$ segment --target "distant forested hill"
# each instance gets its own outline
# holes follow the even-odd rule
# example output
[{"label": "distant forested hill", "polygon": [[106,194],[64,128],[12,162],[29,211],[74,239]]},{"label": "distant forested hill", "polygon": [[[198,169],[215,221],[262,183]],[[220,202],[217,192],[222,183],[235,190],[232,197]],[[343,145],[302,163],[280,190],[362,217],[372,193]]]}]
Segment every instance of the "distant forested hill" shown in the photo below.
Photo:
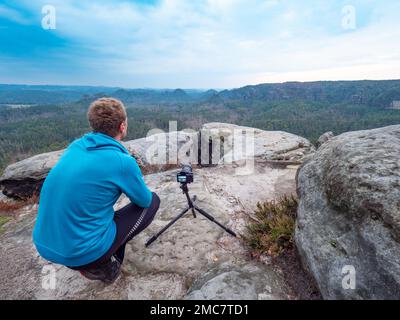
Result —
[{"label": "distant forested hill", "polygon": [[297,101],[331,103],[349,103],[360,104],[379,107],[388,107],[393,100],[400,100],[400,80],[390,80],[386,81],[328,81],[301,83],[297,82],[291,82],[280,84],[262,84],[254,86],[249,86],[232,90],[227,90],[220,92],[218,96],[225,100],[256,101]]},{"label": "distant forested hill", "polygon": [[112,96],[120,99],[127,105],[130,125],[128,140],[145,136],[148,130],[156,127],[167,131],[169,120],[178,120],[178,129],[189,128],[197,129],[204,123],[214,121],[234,123],[269,130],[283,130],[303,136],[314,142],[325,131],[332,131],[336,134],[348,131],[373,128],[400,123],[400,110],[390,109],[391,104],[395,101],[400,101],[400,80],[388,81],[352,81],[270,84],[264,84],[223,91],[209,90],[162,90],[95,87],[0,85],[0,173],[7,164],[38,153],[55,150],[65,147],[73,140],[89,130],[86,118],[86,112],[90,102],[99,97]]},{"label": "distant forested hill", "polygon": [[255,101],[266,102],[289,101],[296,101],[330,103],[352,103],[378,107],[388,107],[392,101],[400,100],[400,80],[389,80],[385,81],[326,81],[301,83],[297,82],[290,82],[279,84],[263,84],[222,91],[210,90],[206,91],[177,89],[173,90],[153,89],[128,89],[104,87],[76,86],[64,86],[0,85],[0,104],[48,104],[72,102],[78,101],[86,97],[103,95],[117,97],[125,102],[138,103],[161,103],[196,102],[201,101],[206,102]]},{"label": "distant forested hill", "polygon": [[100,93],[106,95],[116,91],[118,88],[97,87],[81,86],[55,86],[33,85],[14,85],[0,84],[0,104],[52,104],[74,102],[80,100],[86,95],[92,95]]},{"label": "distant forested hill", "polygon": [[173,90],[135,89],[128,89],[104,87],[76,86],[62,86],[8,85],[0,84],[0,104],[55,104],[75,102],[88,97],[99,96],[112,96],[128,102],[148,102],[155,103],[172,102],[189,101],[208,96],[203,91],[195,90],[187,90],[177,89]]}]

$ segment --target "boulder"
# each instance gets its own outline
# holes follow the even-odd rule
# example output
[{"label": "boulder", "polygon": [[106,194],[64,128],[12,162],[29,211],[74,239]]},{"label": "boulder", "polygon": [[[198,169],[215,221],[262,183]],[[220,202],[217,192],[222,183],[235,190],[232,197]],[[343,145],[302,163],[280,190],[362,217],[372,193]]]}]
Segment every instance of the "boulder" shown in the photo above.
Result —
[{"label": "boulder", "polygon": [[26,199],[31,197],[35,191],[40,190],[45,178],[50,170],[58,161],[64,151],[64,150],[41,154],[31,157],[10,165],[6,168],[0,179],[0,185],[3,189],[3,195],[17,199]]},{"label": "boulder", "polygon": [[320,146],[328,141],[334,137],[334,136],[333,132],[327,132],[325,133],[319,137],[319,138],[316,143],[316,147],[319,148]]},{"label": "boulder", "polygon": [[[292,163],[297,164],[301,163],[308,155],[314,151],[313,147],[309,141],[298,136],[284,132],[269,131],[221,123],[210,123],[205,125],[197,132],[192,130],[164,133],[153,132],[148,137],[125,142],[123,144],[142,165],[142,170],[144,174],[154,173],[169,170],[177,167],[183,163],[190,163],[203,166],[222,164],[236,164],[241,165],[244,161],[249,163],[258,162],[265,162],[280,163],[284,165]],[[0,179],[0,186],[6,196],[18,199],[25,199],[31,197],[35,192],[39,192],[45,178],[50,170],[58,161],[64,150],[38,155],[10,165],[5,170]],[[252,137],[249,141],[242,137],[237,138],[237,134]],[[224,137],[224,144],[216,143],[221,141],[221,137]],[[209,139],[217,141],[212,144]],[[243,144],[243,148],[238,148]]]},{"label": "boulder", "polygon": [[315,279],[323,297],[327,299],[400,299],[400,143],[400,126],[391,126],[378,129],[346,133],[331,139],[322,145],[310,160],[304,163],[297,175],[297,187],[299,203],[295,240],[304,264]]},{"label": "boulder", "polygon": [[198,146],[198,132],[192,131],[174,131],[176,132],[162,133],[158,133],[152,134],[144,138],[123,142],[122,143],[135,158],[141,162],[142,169],[147,173],[153,173],[167,170],[178,166],[182,163],[192,163],[197,164],[198,160],[199,147]]},{"label": "boulder", "polygon": [[[298,163],[302,162],[306,156],[313,152],[314,148],[308,140],[296,135],[281,131],[267,131],[254,128],[223,123],[206,123],[201,130],[201,142],[208,141],[209,137],[213,141],[224,145],[224,153],[220,152],[220,148],[212,148],[213,158],[217,158],[217,163],[241,163],[245,160],[255,160],[259,162],[266,161],[264,162],[283,161]],[[204,157],[202,159],[204,163]]]}]

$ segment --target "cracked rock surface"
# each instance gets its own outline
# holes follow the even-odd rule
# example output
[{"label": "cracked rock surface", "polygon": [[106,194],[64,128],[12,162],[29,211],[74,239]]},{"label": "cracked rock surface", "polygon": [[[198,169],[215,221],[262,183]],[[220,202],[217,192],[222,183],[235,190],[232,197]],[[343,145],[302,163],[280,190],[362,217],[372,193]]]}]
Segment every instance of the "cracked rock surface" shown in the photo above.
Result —
[{"label": "cracked rock surface", "polygon": [[[187,299],[195,298],[214,299],[236,299],[240,293],[244,299],[287,299],[290,295],[290,291],[286,286],[281,275],[272,266],[253,261],[249,257],[240,239],[232,237],[216,225],[198,214],[196,219],[189,212],[147,249],[144,245],[147,239],[175,217],[186,204],[186,200],[175,180],[176,171],[167,171],[162,173],[152,174],[144,177],[150,188],[159,194],[161,201],[160,209],[153,223],[127,245],[122,274],[116,282],[110,286],[86,280],[79,273],[61,266],[50,264],[39,257],[31,241],[31,235],[37,206],[27,206],[22,209],[18,219],[7,224],[5,232],[0,235],[1,245],[0,273],[2,278],[0,286],[0,298],[5,299]],[[190,193],[197,196],[196,204],[213,215],[216,219],[240,234],[252,209],[258,201],[274,198],[283,193],[293,193],[295,189],[294,183],[295,169],[274,169],[269,167],[261,168],[252,175],[235,177],[233,167],[216,167],[195,169],[195,182],[190,185]],[[56,289],[46,289],[46,276],[51,271],[55,271]],[[252,193],[245,192],[249,187],[267,182],[269,186],[261,191],[255,187]],[[115,205],[116,209],[128,203],[128,199],[123,195]]]},{"label": "cracked rock surface", "polygon": [[[298,184],[299,204],[296,235],[296,243],[305,265],[314,277],[324,299],[400,299],[400,126],[390,126],[384,128],[346,133],[332,138],[321,146],[311,159],[302,166],[298,175]],[[353,275],[353,281],[344,277]]]}]

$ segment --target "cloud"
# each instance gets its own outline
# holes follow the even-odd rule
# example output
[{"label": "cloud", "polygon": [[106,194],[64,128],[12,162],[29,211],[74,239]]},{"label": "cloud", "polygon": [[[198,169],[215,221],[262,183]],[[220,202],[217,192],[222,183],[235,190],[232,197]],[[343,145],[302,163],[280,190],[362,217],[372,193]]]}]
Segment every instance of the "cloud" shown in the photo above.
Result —
[{"label": "cloud", "polygon": [[13,21],[14,22],[25,25],[29,23],[29,20],[22,16],[22,14],[18,11],[8,7],[0,4],[0,18],[2,18]]},{"label": "cloud", "polygon": [[[343,30],[341,25],[342,9],[347,1],[317,1],[307,0],[300,2],[280,0],[211,0],[189,1],[182,0],[132,1],[99,0],[95,1],[52,0],[57,12],[57,30],[52,31],[54,36],[64,40],[69,45],[61,49],[50,50],[43,58],[53,62],[57,69],[39,73],[49,79],[62,83],[80,80],[89,83],[135,87],[235,87],[257,82],[276,81],[332,79],[349,78],[400,77],[400,69],[390,68],[398,65],[400,52],[397,40],[400,35],[399,20],[395,13],[400,11],[400,4],[396,1],[352,0],[357,12],[357,30]],[[33,21],[40,22],[40,9],[47,1],[36,1],[21,0],[13,2],[37,18]],[[43,63],[22,61],[31,65],[32,73],[19,71],[21,80],[42,81],[47,79],[32,78],[35,66],[43,67]],[[22,17],[15,8],[10,5],[4,9],[13,12],[14,22]],[[57,67],[64,61],[65,68]],[[7,78],[3,75],[0,80],[4,82]]]}]

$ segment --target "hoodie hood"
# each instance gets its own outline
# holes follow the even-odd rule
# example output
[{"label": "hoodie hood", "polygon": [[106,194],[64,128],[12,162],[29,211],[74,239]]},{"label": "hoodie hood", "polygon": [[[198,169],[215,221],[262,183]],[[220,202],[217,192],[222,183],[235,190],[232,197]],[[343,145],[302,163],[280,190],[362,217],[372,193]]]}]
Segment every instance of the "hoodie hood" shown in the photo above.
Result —
[{"label": "hoodie hood", "polygon": [[86,133],[82,138],[82,142],[85,148],[89,151],[97,150],[100,149],[104,150],[104,149],[120,151],[124,153],[129,154],[128,150],[118,141],[112,137],[108,135],[102,133],[96,132]]}]

